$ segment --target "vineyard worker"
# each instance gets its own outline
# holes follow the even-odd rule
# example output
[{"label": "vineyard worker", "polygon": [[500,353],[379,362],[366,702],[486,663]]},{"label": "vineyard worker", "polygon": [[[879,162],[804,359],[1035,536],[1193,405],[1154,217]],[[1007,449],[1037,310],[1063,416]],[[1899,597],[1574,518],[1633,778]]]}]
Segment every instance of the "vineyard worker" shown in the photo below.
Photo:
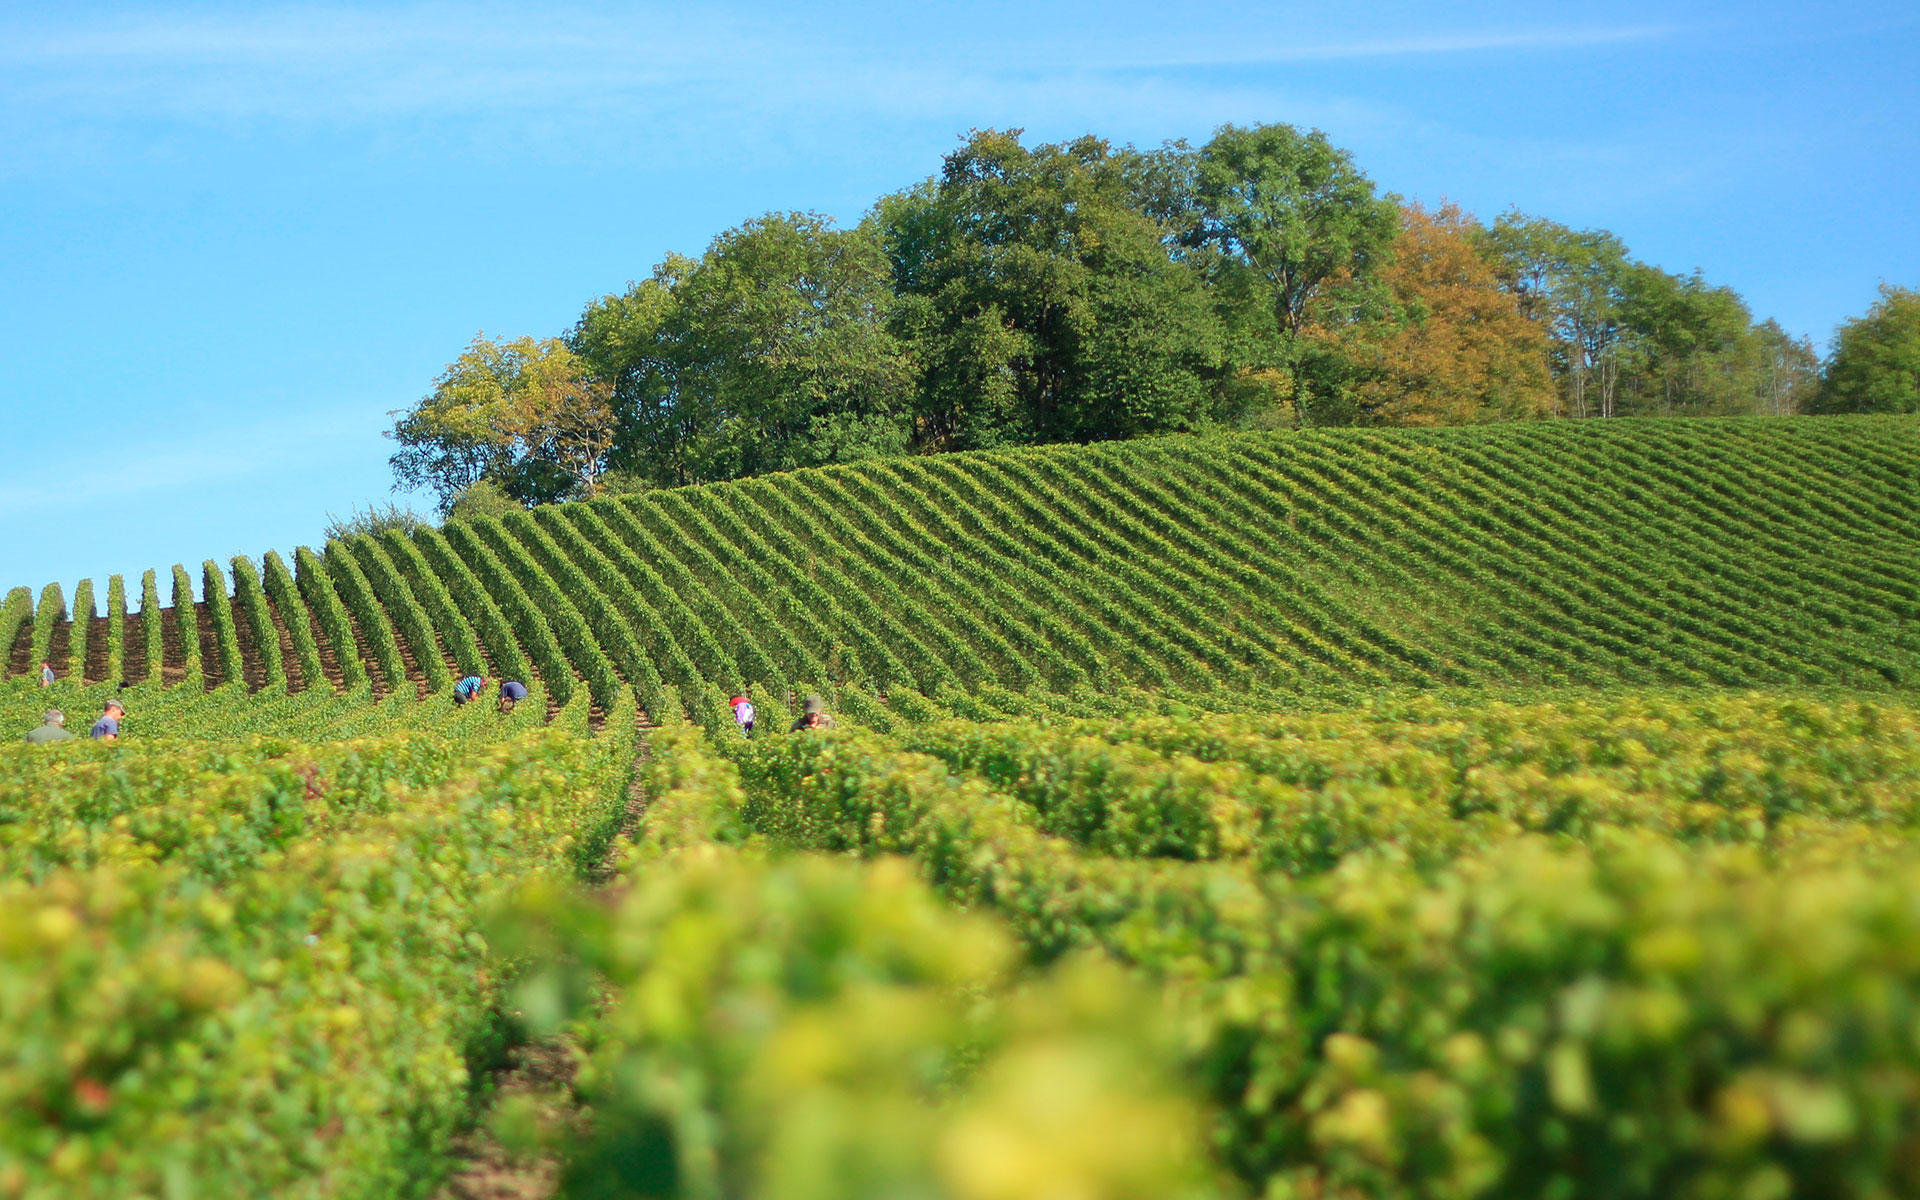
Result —
[{"label": "vineyard worker", "polygon": [[809,695],[804,698],[802,713],[793,723],[790,731],[797,731],[815,729],[829,729],[834,727],[834,719],[825,709],[824,703],[818,695]]},{"label": "vineyard worker", "polygon": [[523,683],[509,680],[501,683],[499,697],[499,712],[503,714],[511,713],[518,701],[526,699],[528,695],[528,689]]},{"label": "vineyard worker", "polygon": [[48,661],[43,660],[40,665],[39,686],[44,687],[49,687],[54,684],[56,677],[53,669]]},{"label": "vineyard worker", "polygon": [[94,740],[117,741],[121,721],[124,717],[124,708],[117,699],[106,701],[104,715],[92,725],[89,736]]},{"label": "vineyard worker", "polygon": [[729,702],[738,725],[744,736],[751,737],[755,719],[755,710],[753,705],[744,695],[734,695]]},{"label": "vineyard worker", "polygon": [[456,705],[462,705],[478,697],[484,689],[487,680],[480,676],[469,675],[462,678],[453,686],[453,698]]},{"label": "vineyard worker", "polygon": [[48,743],[75,739],[74,735],[65,728],[65,714],[57,709],[50,709],[44,715],[43,724],[25,734],[25,742],[32,744]]}]

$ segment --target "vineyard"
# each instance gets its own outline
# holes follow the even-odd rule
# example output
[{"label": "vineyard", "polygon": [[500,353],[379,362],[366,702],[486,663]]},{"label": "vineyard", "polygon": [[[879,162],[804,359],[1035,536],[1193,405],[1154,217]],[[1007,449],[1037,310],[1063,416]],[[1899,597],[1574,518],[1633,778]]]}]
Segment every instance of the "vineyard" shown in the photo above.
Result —
[{"label": "vineyard", "polygon": [[[577,504],[131,576],[10,590],[0,602],[0,717],[15,739],[57,704],[80,734],[111,696],[127,707],[122,740],[0,750],[0,1196],[436,1195],[476,1123],[546,1163],[566,1196],[1343,1197],[1892,1197],[1920,1189],[1920,428],[1911,419],[1542,423],[1466,429],[1249,434],[885,460]],[[564,1046],[572,1118],[493,1101],[504,1046]],[[449,699],[464,674],[525,680],[533,694],[511,714]],[[787,734],[805,694],[825,696],[838,729]],[[759,706],[758,734],[742,738],[726,701],[743,692]]]}]

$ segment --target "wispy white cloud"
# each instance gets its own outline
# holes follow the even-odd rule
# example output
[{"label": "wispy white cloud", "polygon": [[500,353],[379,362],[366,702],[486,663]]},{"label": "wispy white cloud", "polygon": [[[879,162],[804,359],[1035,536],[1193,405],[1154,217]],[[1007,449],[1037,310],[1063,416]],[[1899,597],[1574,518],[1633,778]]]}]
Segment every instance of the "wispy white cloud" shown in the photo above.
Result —
[{"label": "wispy white cloud", "polygon": [[948,36],[747,19],[724,9],[474,6],[427,3],[378,9],[270,7],[225,16],[155,15],[0,26],[0,175],[170,152],[155,126],[228,128],[247,136],[340,130],[391,152],[438,143],[484,158],[574,163],[586,157],[658,164],[779,168],[821,153],[849,161],[907,140],[935,149],[966,127],[1013,124],[1054,135],[1097,129],[1121,137],[1204,130],[1225,121],[1270,119],[1317,126],[1351,139],[1419,123],[1420,114],[1303,83],[1287,66],[1496,55],[1535,56],[1652,42],[1675,33],[1666,26],[1627,24],[1568,29],[1513,28],[1346,39],[1311,30],[1285,35],[1250,27],[1239,39],[1146,35],[1116,21],[1103,29],[999,35],[990,22],[955,22]]},{"label": "wispy white cloud", "polygon": [[1115,69],[1160,69],[1194,67],[1247,66],[1468,55],[1492,52],[1550,52],[1661,40],[1681,31],[1672,25],[1635,25],[1614,27],[1600,26],[1577,29],[1488,30],[1466,33],[1336,41],[1273,42],[1263,39],[1225,43],[1216,38],[1204,46],[1182,47],[1177,43],[1159,45],[1149,54],[1116,58],[1101,65]]},{"label": "wispy white cloud", "polygon": [[[1645,25],[1558,29],[1499,29],[1356,39],[1280,38],[1255,34],[1236,40],[1128,36],[968,39],[963,23],[952,38],[899,46],[874,35],[835,40],[800,24],[783,29],[711,9],[646,8],[615,14],[603,9],[454,8],[431,3],[385,9],[270,8],[223,18],[150,15],[48,26],[0,26],[0,65],[10,77],[0,94],[51,117],[133,114],[203,120],[361,121],[386,118],[572,114],[639,124],[690,108],[713,119],[755,113],[792,114],[819,102],[891,116],[903,101],[922,111],[935,103],[973,103],[981,93],[1093,75],[1493,53],[1538,53],[1658,39],[1672,30]],[[1161,89],[1205,98],[1223,85],[1189,78]]]},{"label": "wispy white cloud", "polygon": [[1690,35],[1686,26],[1638,21],[1555,27],[1524,25],[1342,37],[1339,21],[1287,29],[1248,20],[1233,38],[1146,31],[1125,21],[1006,35],[993,21],[950,21],[935,35],[876,24],[836,29],[796,16],[783,23],[720,7],[463,5],[427,2],[378,8],[269,6],[211,16],[153,12],[109,19],[59,16],[37,24],[0,18],[0,175],[59,164],[171,153],[155,125],[229,128],[254,137],[341,129],[383,153],[446,145],[484,160],[578,164],[584,159],[727,169],[780,169],[822,154],[848,164],[916,143],[935,153],[969,126],[1022,126],[1049,138],[1095,129],[1122,138],[1205,131],[1225,121],[1276,120],[1323,128],[1353,147],[1417,146],[1425,156],[1501,157],[1520,177],[1601,179],[1664,192],[1672,175],[1609,166],[1642,159],[1659,132],[1608,126],[1541,139],[1452,126],[1411,105],[1305,71],[1316,64],[1496,61],[1535,71],[1548,57],[1661,45]]},{"label": "wispy white cloud", "polygon": [[[428,4],[368,12],[349,9],[266,9],[223,20],[144,16],[72,29],[13,29],[0,45],[0,62],[26,67],[83,63],[322,67],[404,58],[451,62],[498,56],[532,63],[553,55],[622,67],[624,73],[672,79],[756,74],[767,59],[818,60],[828,45],[803,31],[769,30],[710,10],[647,9],[622,19],[597,10],[460,10]],[[970,42],[962,25],[939,44],[920,48],[938,55],[942,49],[988,66],[1068,69],[1129,69],[1442,56],[1498,51],[1552,51],[1660,39],[1679,31],[1673,24],[1503,29],[1351,39],[1156,36],[1151,39],[1076,38],[1069,42],[999,39]],[[689,48],[713,51],[693,58],[675,53]]]}]

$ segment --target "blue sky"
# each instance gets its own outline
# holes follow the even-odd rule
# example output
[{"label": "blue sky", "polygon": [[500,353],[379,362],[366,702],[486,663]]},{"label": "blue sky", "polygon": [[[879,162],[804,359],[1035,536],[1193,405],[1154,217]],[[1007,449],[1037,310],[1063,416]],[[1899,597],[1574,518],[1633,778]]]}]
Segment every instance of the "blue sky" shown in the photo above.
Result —
[{"label": "blue sky", "polygon": [[926,177],[969,127],[1020,126],[1041,141],[1092,131],[1119,141],[1203,140],[1221,122],[1282,121],[1325,129],[1386,190],[1491,216],[1509,207],[1617,232],[1640,258],[1736,287],[1757,311],[1824,344],[1836,323],[1867,308],[1880,281],[1920,285],[1920,18],[1909,5],[1713,4],[1056,4],[1020,3],[638,5],[0,4],[0,406],[6,455],[0,482],[0,586],[75,580],[316,542],[328,514],[389,496],[387,413],[413,402],[476,332],[555,334],[593,297],[641,276],[668,250],[696,253],[718,232],[768,210],[812,209],[853,221],[876,196]]}]

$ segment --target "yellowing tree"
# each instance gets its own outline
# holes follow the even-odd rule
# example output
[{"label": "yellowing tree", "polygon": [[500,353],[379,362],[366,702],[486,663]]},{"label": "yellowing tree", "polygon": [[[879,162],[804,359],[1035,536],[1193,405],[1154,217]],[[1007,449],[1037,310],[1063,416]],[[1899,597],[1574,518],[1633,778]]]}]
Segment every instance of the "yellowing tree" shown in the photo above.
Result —
[{"label": "yellowing tree", "polygon": [[1515,296],[1504,289],[1477,245],[1478,226],[1472,217],[1450,203],[1433,212],[1411,203],[1401,209],[1402,227],[1382,277],[1392,296],[1398,319],[1322,328],[1315,338],[1338,348],[1355,368],[1354,399],[1367,418],[1382,424],[1412,426],[1450,425],[1545,416],[1553,401],[1546,333],[1522,313]]},{"label": "yellowing tree", "polygon": [[521,369],[517,380],[514,435],[539,459],[552,464],[574,480],[573,495],[582,498],[595,497],[617,426],[612,407],[613,385],[590,376],[583,361],[559,339],[534,340],[524,337],[512,345],[521,348]]},{"label": "yellowing tree", "polygon": [[444,511],[463,490],[484,478],[525,504],[596,494],[616,429],[611,385],[595,378],[581,358],[559,339],[490,339],[478,334],[465,352],[442,372],[432,393],[398,417],[391,435],[403,446],[390,460],[401,485],[432,487]]}]

